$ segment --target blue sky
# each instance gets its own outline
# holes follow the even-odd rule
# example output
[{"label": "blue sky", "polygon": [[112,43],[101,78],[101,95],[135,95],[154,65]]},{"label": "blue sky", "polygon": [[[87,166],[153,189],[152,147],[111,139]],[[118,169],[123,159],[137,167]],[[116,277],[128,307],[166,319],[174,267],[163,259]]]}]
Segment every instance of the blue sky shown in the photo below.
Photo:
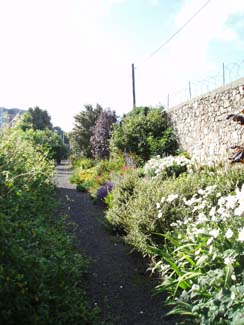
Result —
[{"label": "blue sky", "polygon": [[[49,112],[55,125],[59,125],[67,131],[72,130],[73,116],[81,110],[84,104],[100,103],[104,108],[111,107],[120,115],[132,109],[131,62],[136,64],[136,92],[138,105],[154,105],[167,104],[168,93],[171,106],[187,97],[188,80],[191,80],[193,95],[200,91],[206,91],[208,86],[213,88],[218,78],[220,83],[222,63],[241,62],[244,58],[244,0],[212,0],[193,21],[166,46],[149,60],[145,61],[147,57],[178,29],[207,1],[205,0],[30,0],[0,0],[0,106],[26,109],[37,105]],[[226,67],[226,77],[236,78],[244,75],[244,62],[238,69],[233,65],[230,73]],[[196,81],[206,79],[204,84]],[[217,74],[215,78],[209,79],[209,77]],[[178,91],[184,88],[184,92]]]}]

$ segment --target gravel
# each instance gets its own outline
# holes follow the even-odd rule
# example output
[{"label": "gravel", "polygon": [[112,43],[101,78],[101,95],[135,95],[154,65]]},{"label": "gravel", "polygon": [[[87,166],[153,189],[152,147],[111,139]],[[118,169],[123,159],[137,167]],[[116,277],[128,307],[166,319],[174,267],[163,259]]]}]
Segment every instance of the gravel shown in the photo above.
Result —
[{"label": "gravel", "polygon": [[70,220],[76,224],[75,237],[76,235],[76,244],[79,251],[86,254],[90,261],[86,284],[88,296],[92,305],[100,307],[101,309],[100,319],[98,324],[135,325],[145,325],[178,324],[173,320],[162,318],[165,312],[165,308],[163,307],[164,297],[152,295],[156,283],[156,279],[150,278],[146,270],[146,262],[142,257],[135,253],[131,253],[131,248],[124,244],[120,238],[108,232],[104,226],[104,208],[93,203],[90,198],[88,193],[79,193],[69,181],[71,174],[71,170],[67,163],[57,166],[56,181],[60,203],[60,207],[57,214],[61,216],[65,214],[69,216]]}]

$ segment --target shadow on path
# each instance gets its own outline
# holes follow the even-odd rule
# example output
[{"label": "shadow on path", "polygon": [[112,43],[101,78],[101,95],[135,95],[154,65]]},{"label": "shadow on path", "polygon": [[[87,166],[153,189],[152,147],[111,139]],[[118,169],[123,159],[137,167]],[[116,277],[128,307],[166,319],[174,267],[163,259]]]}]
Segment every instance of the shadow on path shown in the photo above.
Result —
[{"label": "shadow on path", "polygon": [[80,251],[85,253],[90,258],[90,263],[88,275],[87,292],[92,304],[101,308],[101,319],[99,324],[132,325],[146,325],[177,324],[173,321],[167,321],[162,319],[163,313],[163,301],[162,296],[152,296],[152,291],[155,285],[154,280],[149,278],[146,273],[144,260],[136,254],[130,254],[130,249],[117,238],[108,233],[104,228],[102,224],[104,217],[104,212],[102,208],[93,204],[87,193],[80,193],[75,190],[74,186],[70,184],[68,180],[71,173],[66,164],[57,167],[57,176],[56,180],[58,188],[58,192],[61,204],[58,212],[59,216],[65,214],[69,215],[71,221],[77,224],[76,232],[77,244]]}]

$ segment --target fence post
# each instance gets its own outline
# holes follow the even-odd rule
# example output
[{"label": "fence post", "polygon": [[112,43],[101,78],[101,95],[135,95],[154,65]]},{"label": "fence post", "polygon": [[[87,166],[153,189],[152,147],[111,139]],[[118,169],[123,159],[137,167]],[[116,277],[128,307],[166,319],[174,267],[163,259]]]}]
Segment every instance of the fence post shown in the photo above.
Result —
[{"label": "fence post", "polygon": [[223,81],[223,85],[225,85],[225,65],[223,62],[222,67]]},{"label": "fence post", "polygon": [[191,82],[189,80],[189,94],[190,100],[192,98],[191,87]]},{"label": "fence post", "polygon": [[169,108],[169,95],[168,93],[167,100],[167,108]]}]

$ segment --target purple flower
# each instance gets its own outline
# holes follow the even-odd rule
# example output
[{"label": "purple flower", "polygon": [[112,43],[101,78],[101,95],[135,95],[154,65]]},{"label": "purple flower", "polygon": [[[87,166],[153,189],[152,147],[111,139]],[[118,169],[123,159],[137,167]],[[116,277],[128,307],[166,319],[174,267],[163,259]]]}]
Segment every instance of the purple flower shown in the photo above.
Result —
[{"label": "purple flower", "polygon": [[112,191],[114,184],[110,181],[105,182],[97,191],[97,194],[96,195],[99,200],[104,200],[108,193]]}]

